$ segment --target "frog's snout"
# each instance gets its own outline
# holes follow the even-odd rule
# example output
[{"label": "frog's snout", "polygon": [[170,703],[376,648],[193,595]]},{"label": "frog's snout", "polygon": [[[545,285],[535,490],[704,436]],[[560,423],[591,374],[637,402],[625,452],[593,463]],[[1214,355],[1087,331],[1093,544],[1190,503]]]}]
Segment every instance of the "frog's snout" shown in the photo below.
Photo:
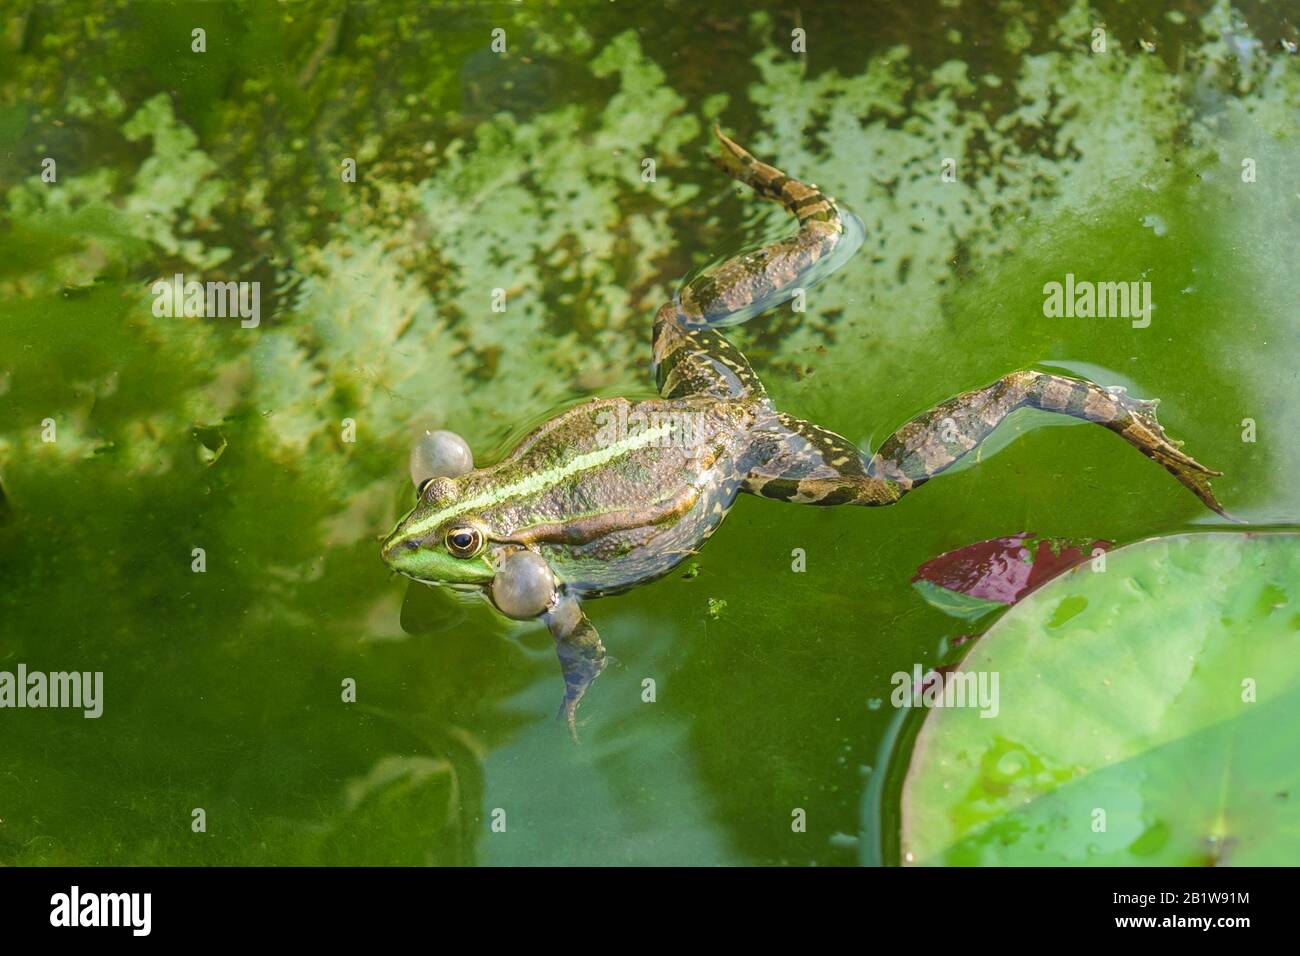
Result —
[{"label": "frog's snout", "polygon": [[381,559],[392,569],[401,572],[405,572],[410,569],[403,565],[420,550],[421,543],[417,539],[404,535],[400,526],[386,538],[381,546]]}]

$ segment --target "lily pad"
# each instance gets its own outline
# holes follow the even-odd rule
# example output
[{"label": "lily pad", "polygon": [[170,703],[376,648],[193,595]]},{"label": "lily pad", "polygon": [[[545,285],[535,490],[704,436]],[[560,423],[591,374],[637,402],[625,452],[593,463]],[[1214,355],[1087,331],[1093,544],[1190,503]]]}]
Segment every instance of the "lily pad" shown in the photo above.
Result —
[{"label": "lily pad", "polygon": [[922,564],[913,578],[912,584],[927,602],[951,616],[972,621],[1016,602],[1057,575],[1112,547],[1110,541],[1041,536],[1028,532],[981,541],[940,555]]},{"label": "lily pad", "polygon": [[903,863],[1031,865],[1281,865],[1300,857],[1300,534],[1204,534],[1150,539],[1109,553],[1103,571],[1086,562],[1020,601],[979,640],[956,673],[997,673],[1000,698],[996,716],[984,719],[976,708],[933,709],[919,732],[903,789],[901,854]]}]

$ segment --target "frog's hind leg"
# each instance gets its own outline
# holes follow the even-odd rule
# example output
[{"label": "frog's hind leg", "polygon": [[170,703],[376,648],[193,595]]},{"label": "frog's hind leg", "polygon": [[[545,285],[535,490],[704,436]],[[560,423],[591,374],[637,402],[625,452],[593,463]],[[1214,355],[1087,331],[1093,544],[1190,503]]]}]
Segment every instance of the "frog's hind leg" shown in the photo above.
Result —
[{"label": "frog's hind leg", "polygon": [[749,469],[740,489],[748,493],[787,502],[827,506],[840,504],[887,505],[896,502],[913,484],[907,479],[882,478],[869,473],[867,462],[856,445],[842,436],[809,422],[781,413],[775,413],[751,431],[750,460],[756,462]]},{"label": "frog's hind leg", "polygon": [[979,445],[1009,413],[1021,407],[1032,407],[1096,423],[1114,431],[1148,457],[1158,462],[1212,510],[1227,517],[1210,488],[1209,477],[1222,474],[1200,464],[1169,438],[1155,416],[1156,401],[1130,399],[1122,388],[1104,388],[1088,381],[1024,369],[1008,375],[986,387],[958,395],[906,423],[882,444],[867,466],[870,474],[899,481],[909,481],[912,488],[941,472]]},{"label": "frog's hind leg", "polygon": [[654,324],[654,368],[657,386],[662,396],[669,399],[693,395],[704,395],[723,399],[760,398],[765,396],[765,389],[742,353],[718,331],[706,328],[687,328],[678,323],[675,305],[668,303],[661,308]]},{"label": "frog's hind leg", "polygon": [[912,419],[887,439],[870,459],[864,462],[852,442],[815,425],[780,414],[768,427],[756,429],[754,441],[758,464],[747,478],[744,490],[767,497],[809,504],[888,504],[937,475],[977,447],[1014,409],[1035,407],[1103,425],[1161,464],[1212,510],[1224,514],[1210,487],[1209,477],[1218,474],[1187,455],[1165,433],[1155,417],[1155,402],[1130,399],[1122,389],[1106,389],[1089,382],[1030,370],[1013,373],[984,388],[964,393]]},{"label": "frog's hind leg", "polygon": [[736,324],[792,298],[800,286],[819,277],[818,263],[824,263],[838,250],[832,262],[841,264],[861,243],[864,231],[860,222],[814,185],[804,183],[755,158],[715,127],[723,151],[715,163],[727,174],[749,186],[759,197],[782,204],[800,225],[794,235],[730,259],[691,280],[678,294],[679,314],[684,325],[713,327]]},{"label": "frog's hind leg", "polygon": [[860,222],[814,186],[805,184],[758,160],[715,128],[723,152],[717,163],[728,174],[751,187],[761,197],[783,204],[800,225],[795,235],[730,259],[691,280],[655,315],[653,349],[657,386],[666,399],[699,394],[730,399],[765,395],[762,385],[743,356],[716,328],[736,324],[790,299],[800,287],[813,284],[849,256],[861,244],[863,231]]}]

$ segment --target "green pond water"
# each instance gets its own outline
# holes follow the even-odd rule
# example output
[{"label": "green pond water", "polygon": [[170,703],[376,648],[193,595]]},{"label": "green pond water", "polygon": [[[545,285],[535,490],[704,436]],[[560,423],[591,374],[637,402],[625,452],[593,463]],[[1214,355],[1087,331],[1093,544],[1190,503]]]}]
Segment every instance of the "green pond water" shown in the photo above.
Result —
[{"label": "green pond water", "polygon": [[[483,462],[552,410],[590,395],[649,394],[650,316],[691,270],[789,229],[780,209],[757,206],[708,162],[714,120],[759,156],[818,184],[862,217],[868,236],[856,258],[809,293],[804,314],[785,306],[733,332],[780,407],[872,447],[919,410],[1029,364],[1054,367],[1161,400],[1160,419],[1197,459],[1223,471],[1215,492],[1248,528],[1294,527],[1300,515],[1296,271],[1300,231],[1300,61],[1278,42],[1297,39],[1295,5],[1277,3],[943,3],[782,5],[482,4],[467,5],[3,3],[0,21],[0,669],[103,671],[103,712],[0,709],[0,864],[847,864],[897,862],[899,787],[917,725],[888,706],[891,674],[934,664],[970,625],[929,606],[909,583],[918,565],[948,550],[1017,531],[1120,542],[1226,525],[1163,471],[1102,429],[1019,415],[979,457],[887,509],[812,509],[743,497],[686,574],[588,605],[615,659],[584,702],[576,747],[553,717],[563,686],[548,633],[390,575],[377,542],[412,501],[406,453],[424,428],[461,432]],[[260,321],[154,315],[153,281],[174,276],[260,283]],[[1151,282],[1152,320],[1045,317],[1043,286],[1069,274],[1082,281]]]}]

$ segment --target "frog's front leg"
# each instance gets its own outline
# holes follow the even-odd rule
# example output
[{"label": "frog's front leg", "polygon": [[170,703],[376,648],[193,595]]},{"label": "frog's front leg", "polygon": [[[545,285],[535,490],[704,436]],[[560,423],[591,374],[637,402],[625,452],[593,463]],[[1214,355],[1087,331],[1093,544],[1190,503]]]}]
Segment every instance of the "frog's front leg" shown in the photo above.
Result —
[{"label": "frog's front leg", "polygon": [[584,694],[606,666],[606,653],[598,633],[582,610],[578,600],[569,594],[560,597],[554,607],[545,612],[542,616],[556,641],[556,647],[565,682],[565,694],[557,719],[564,719],[571,734],[576,742],[576,709]]},{"label": "frog's front leg", "polygon": [[544,620],[554,638],[565,681],[565,695],[557,719],[564,719],[576,741],[576,708],[588,688],[606,666],[606,652],[597,632],[581,608],[578,599],[561,588],[544,558],[534,551],[524,548],[503,549],[496,561],[496,573],[489,592],[492,603],[503,613],[516,620]]}]

